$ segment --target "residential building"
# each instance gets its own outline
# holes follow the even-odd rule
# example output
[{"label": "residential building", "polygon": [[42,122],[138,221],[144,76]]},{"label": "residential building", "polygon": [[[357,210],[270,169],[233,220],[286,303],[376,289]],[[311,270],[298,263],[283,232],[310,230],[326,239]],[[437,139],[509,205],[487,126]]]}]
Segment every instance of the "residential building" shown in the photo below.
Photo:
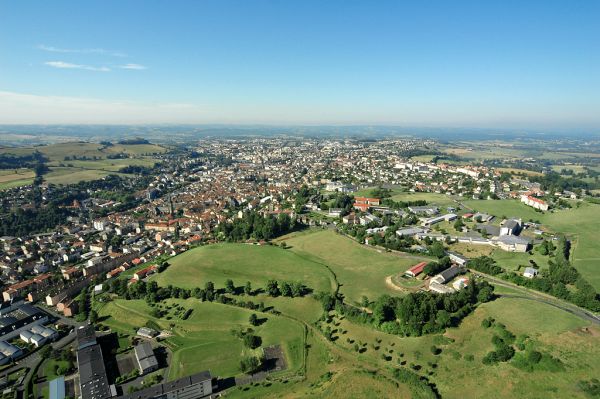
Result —
[{"label": "residential building", "polygon": [[521,202],[525,203],[527,205],[539,210],[546,211],[549,209],[549,205],[544,201],[538,198],[528,195],[522,195],[521,198]]},{"label": "residential building", "polygon": [[526,267],[524,271],[523,276],[527,278],[533,278],[538,275],[538,270],[534,268],[530,267]]}]

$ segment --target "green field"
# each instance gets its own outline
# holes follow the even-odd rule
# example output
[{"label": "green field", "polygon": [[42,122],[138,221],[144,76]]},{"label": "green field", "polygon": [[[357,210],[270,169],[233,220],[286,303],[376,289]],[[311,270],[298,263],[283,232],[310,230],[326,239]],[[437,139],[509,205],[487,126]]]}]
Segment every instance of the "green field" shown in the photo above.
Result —
[{"label": "green field", "polygon": [[14,169],[0,170],[0,189],[6,189],[26,185],[32,184],[33,180],[35,176],[34,172],[29,169],[21,168],[19,169]]},{"label": "green field", "polygon": [[[577,380],[588,379],[600,371],[600,364],[594,360],[600,353],[600,332],[596,327],[593,334],[582,332],[581,327],[588,325],[585,321],[548,305],[522,299],[502,298],[481,306],[463,321],[459,327],[449,329],[445,335],[455,341],[443,343],[443,338],[434,335],[404,338],[388,335],[364,326],[356,325],[343,320],[339,320],[341,331],[347,331],[335,342],[350,351],[354,345],[347,341],[367,343],[365,353],[356,356],[364,362],[375,361],[392,366],[404,361],[406,365],[413,363],[423,367],[422,373],[432,371],[432,379],[436,384],[443,398],[517,397],[539,398],[585,397],[576,387]],[[525,373],[506,363],[488,367],[481,363],[482,357],[493,348],[491,343],[492,331],[481,328],[481,321],[487,317],[492,317],[507,326],[508,330],[518,335],[526,332],[534,340],[537,349],[557,357],[566,365],[568,371],[556,373],[546,372]],[[437,356],[430,352],[431,345],[442,347],[442,354]],[[385,352],[392,359],[388,361],[380,359]],[[474,360],[468,360],[466,356],[473,356]],[[570,341],[561,346],[564,339]],[[436,364],[435,370],[428,364]],[[376,339],[382,340],[378,345]]]},{"label": "green field", "polygon": [[[410,389],[390,379],[389,367],[407,367],[412,363],[420,366],[419,375],[428,375],[444,398],[516,397],[533,398],[584,397],[576,382],[600,374],[600,365],[596,360],[600,354],[600,328],[581,329],[589,323],[571,314],[543,303],[517,298],[503,298],[481,305],[457,327],[448,329],[445,336],[402,337],[385,334],[367,326],[354,324],[335,316],[330,325],[336,332],[334,342],[326,341],[314,327],[322,312],[319,303],[312,298],[271,298],[259,293],[253,300],[263,302],[281,312],[282,316],[265,315],[270,320],[256,330],[266,344],[282,344],[292,368],[297,369],[301,363],[302,323],[309,329],[305,380],[278,380],[232,389],[227,396],[235,398],[255,398],[310,397],[346,398],[350,391],[362,397],[411,397]],[[214,281],[219,288],[228,277],[241,286],[248,279],[258,287],[270,278],[280,279],[282,269],[286,280],[305,278],[330,289],[329,274],[316,272],[330,267],[341,285],[340,290],[349,300],[359,300],[363,294],[373,299],[384,293],[396,293],[385,286],[385,277],[414,264],[416,260],[374,250],[328,230],[310,230],[281,237],[292,248],[285,250],[272,246],[256,246],[241,244],[223,244],[200,247],[171,259],[172,265],[164,272],[154,277],[161,284],[172,284],[190,288],[203,285],[208,279]],[[149,315],[150,308],[145,302],[119,300],[106,304],[100,311],[100,316],[110,316],[103,323],[116,330],[131,334],[134,328],[151,319],[167,330],[173,322],[173,336],[165,341],[174,352],[169,379],[208,368],[216,375],[228,376],[238,373],[239,356],[245,352],[240,341],[228,332],[233,326],[246,325],[250,311],[230,306],[189,300],[167,300],[169,306],[176,303],[195,310],[187,321],[172,318],[152,319]],[[558,372],[537,371],[532,373],[523,372],[509,363],[487,366],[480,363],[483,356],[493,348],[491,340],[494,331],[481,328],[481,320],[491,316],[517,335],[527,333],[536,349],[560,359],[566,370]],[[364,344],[365,353],[355,353],[353,342]],[[442,355],[433,355],[429,349],[433,344],[442,348]]]},{"label": "green field", "polygon": [[280,239],[292,247],[291,251],[306,259],[326,265],[334,272],[341,286],[340,291],[351,301],[359,302],[363,295],[373,299],[385,293],[390,294],[397,294],[398,292],[387,286],[385,280],[387,276],[394,275],[406,270],[424,258],[407,255],[402,256],[377,250],[360,244],[348,238],[329,230],[317,230],[305,233],[295,234]]},{"label": "green field", "polygon": [[117,144],[107,147],[97,143],[81,142],[67,142],[42,146],[30,147],[4,147],[0,149],[0,154],[8,153],[18,155],[24,155],[33,153],[34,151],[38,151],[45,155],[51,161],[63,161],[65,157],[75,155],[79,157],[86,157],[90,158],[94,157],[103,158],[110,154],[126,153],[132,156],[140,156],[144,154],[159,154],[167,151],[164,147],[152,144],[137,144],[127,145]]},{"label": "green field", "polygon": [[[159,160],[155,157],[167,151],[164,147],[152,144],[144,144],[126,145],[116,144],[106,147],[98,143],[78,142],[64,143],[33,147],[8,147],[0,148],[0,154],[10,154],[21,155],[30,154],[37,150],[42,153],[49,159],[47,164],[50,169],[44,176],[46,183],[59,185],[99,179],[115,173],[125,177],[130,175],[116,173],[120,168],[131,165],[142,166],[151,166]],[[4,189],[31,184],[34,176],[32,171],[20,169],[17,174],[12,170],[0,170],[0,189]],[[130,158],[120,159],[108,159],[107,156],[121,153],[129,154]],[[85,160],[73,160],[74,155],[79,158],[85,157],[91,159]]]},{"label": "green field", "polygon": [[541,220],[544,214],[540,212],[536,212],[534,208],[528,206],[522,203],[518,200],[510,200],[470,200],[462,201],[462,204],[474,211],[485,213],[496,216],[498,218],[505,216],[509,218],[514,217],[521,218],[525,221],[534,220]]},{"label": "green field", "polygon": [[600,290],[600,247],[598,244],[598,235],[600,223],[600,205],[588,203],[581,203],[580,208],[575,208],[545,215],[542,222],[555,231],[567,234],[570,238],[574,239],[572,255],[572,263],[589,282],[598,290]]},{"label": "green field", "polygon": [[280,281],[299,281],[315,291],[330,291],[333,287],[331,275],[323,265],[299,256],[293,252],[274,246],[262,246],[242,244],[218,244],[196,248],[170,259],[170,265],[165,272],[152,277],[160,285],[166,285],[170,284],[184,288],[203,287],[208,280],[215,283],[217,288],[222,287],[227,279],[232,279],[237,286],[243,286],[247,281],[251,282],[254,288],[264,288],[269,279],[274,279]]},{"label": "green field", "polygon": [[[186,309],[193,309],[191,316],[185,321],[171,315],[158,319],[150,316],[151,307],[142,300],[124,300],[118,299],[107,303],[100,307],[98,312],[102,323],[116,331],[128,334],[134,334],[135,329],[145,324],[147,320],[153,320],[165,330],[171,330],[173,335],[165,341],[167,345],[174,353],[169,371],[169,379],[174,379],[208,369],[216,376],[229,376],[238,374],[240,357],[251,350],[244,348],[242,341],[230,333],[231,329],[241,326],[249,327],[248,319],[251,314],[257,312],[231,306],[201,301],[191,298],[186,300],[167,300],[165,306],[181,305]],[[253,329],[263,339],[263,346],[279,344],[284,348],[290,371],[300,367],[302,361],[301,354],[303,331],[301,324],[289,319],[268,314],[264,315],[259,313],[259,317],[268,319],[265,323]]]}]

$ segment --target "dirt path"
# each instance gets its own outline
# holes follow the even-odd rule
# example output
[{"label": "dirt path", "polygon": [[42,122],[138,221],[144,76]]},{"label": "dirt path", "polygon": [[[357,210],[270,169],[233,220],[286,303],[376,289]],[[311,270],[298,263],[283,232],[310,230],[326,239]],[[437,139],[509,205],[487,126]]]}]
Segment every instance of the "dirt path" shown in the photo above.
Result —
[{"label": "dirt path", "polygon": [[402,292],[406,292],[404,288],[400,287],[393,283],[392,278],[393,276],[391,275],[389,276],[387,276],[385,280],[387,286],[392,289],[398,291]]}]

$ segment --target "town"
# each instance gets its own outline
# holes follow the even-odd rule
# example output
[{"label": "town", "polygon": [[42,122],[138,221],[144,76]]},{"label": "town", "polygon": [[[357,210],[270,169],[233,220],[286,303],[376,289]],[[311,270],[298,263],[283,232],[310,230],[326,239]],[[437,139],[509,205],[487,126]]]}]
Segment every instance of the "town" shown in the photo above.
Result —
[{"label": "town", "polygon": [[[94,143],[72,143],[64,153],[37,156],[35,179],[30,183],[2,190],[0,265],[3,303],[0,307],[0,383],[7,398],[92,399],[123,398],[203,398],[234,395],[306,378],[305,350],[306,337],[287,342],[269,329],[297,329],[296,323],[345,350],[367,351],[352,338],[334,334],[353,329],[341,322],[375,326],[376,333],[415,337],[455,327],[476,308],[494,298],[494,287],[541,302],[546,301],[597,326],[600,303],[591,273],[572,267],[569,260],[574,235],[560,228],[571,214],[598,215],[594,189],[573,184],[553,171],[530,174],[482,164],[459,162],[432,149],[440,146],[435,140],[414,138],[372,140],[303,138],[283,136],[201,140],[193,145],[155,148],[153,154],[135,155],[136,142],[122,144],[119,162],[152,160],[143,167],[125,165],[119,174],[55,185],[51,178],[55,166],[77,158],[76,153]],[[195,360],[192,367],[182,361],[196,357],[184,345],[204,345],[197,335],[207,327],[200,313],[225,312],[214,307],[227,306],[237,319],[249,319],[250,327],[226,324],[233,332],[234,349],[244,343],[245,349],[223,354],[227,362]],[[429,327],[398,323],[401,304],[388,304],[405,297],[456,298],[457,304],[439,305]],[[359,273],[326,260],[343,248],[376,263]],[[298,322],[286,317],[295,317],[294,303],[310,307],[322,301],[324,316]],[[98,158],[80,160],[80,165],[105,159],[112,142],[94,146]],[[587,247],[593,235],[576,235],[578,247]],[[1,151],[7,162],[18,162],[8,146]],[[324,250],[323,267],[303,255],[318,256]],[[467,291],[477,298],[463,304],[460,294]],[[226,351],[227,346],[216,344],[212,351]]]}]

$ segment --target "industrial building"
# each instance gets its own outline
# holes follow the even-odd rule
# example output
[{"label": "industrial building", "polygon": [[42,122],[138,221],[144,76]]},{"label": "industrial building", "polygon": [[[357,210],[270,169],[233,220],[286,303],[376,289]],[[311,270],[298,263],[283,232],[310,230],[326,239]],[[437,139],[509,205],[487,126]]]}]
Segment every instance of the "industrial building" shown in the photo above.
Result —
[{"label": "industrial building", "polygon": [[141,375],[151,372],[158,369],[158,362],[155,356],[151,345],[147,342],[144,342],[134,347],[135,355]]},{"label": "industrial building", "polygon": [[40,309],[28,303],[19,303],[6,308],[5,308],[0,319],[0,340],[9,340],[20,335],[21,332],[30,329],[35,325],[43,324],[49,321],[49,315]]},{"label": "industrial building", "polygon": [[121,397],[123,399],[198,399],[206,397],[212,394],[212,378],[209,371],[204,371],[199,373],[181,378],[177,380],[168,382],[150,387]]},{"label": "industrial building", "polygon": [[77,333],[78,350],[77,351],[77,362],[80,376],[79,381],[81,396],[82,399],[106,399],[112,396],[107,376],[101,349],[100,345],[97,342],[93,324],[78,328]]}]

